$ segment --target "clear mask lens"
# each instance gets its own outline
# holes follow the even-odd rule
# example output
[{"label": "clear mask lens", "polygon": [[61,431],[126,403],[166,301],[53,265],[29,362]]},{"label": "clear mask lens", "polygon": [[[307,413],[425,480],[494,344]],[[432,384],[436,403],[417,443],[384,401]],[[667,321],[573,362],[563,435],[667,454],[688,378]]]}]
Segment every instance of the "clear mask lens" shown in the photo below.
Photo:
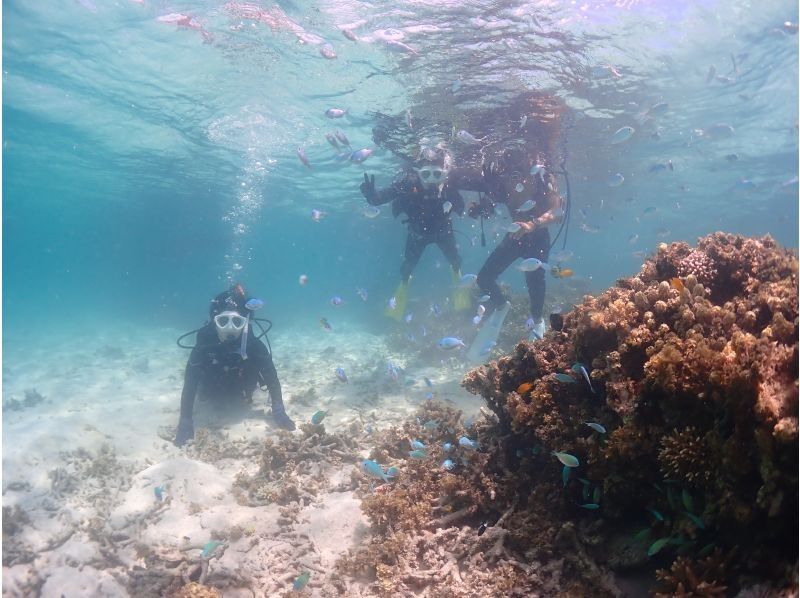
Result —
[{"label": "clear mask lens", "polygon": [[244,317],[237,315],[220,314],[214,317],[216,326],[220,329],[233,329],[238,331],[243,329],[246,321]]},{"label": "clear mask lens", "polygon": [[417,171],[420,177],[423,182],[430,182],[441,181],[444,175],[444,171],[441,169],[424,168]]}]

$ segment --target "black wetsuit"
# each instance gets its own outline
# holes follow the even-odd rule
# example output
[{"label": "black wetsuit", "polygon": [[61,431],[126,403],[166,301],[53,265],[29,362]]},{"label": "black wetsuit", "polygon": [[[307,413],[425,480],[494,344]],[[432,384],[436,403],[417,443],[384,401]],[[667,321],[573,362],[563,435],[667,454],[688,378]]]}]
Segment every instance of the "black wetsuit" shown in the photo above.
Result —
[{"label": "black wetsuit", "polygon": [[224,343],[219,340],[213,321],[198,331],[196,344],[191,353],[186,366],[183,390],[181,396],[181,421],[191,421],[195,397],[199,395],[210,400],[235,401],[245,401],[250,402],[257,385],[266,385],[271,398],[273,414],[285,413],[280,382],[270,352],[261,340],[255,339],[251,333],[248,337],[246,348],[247,359],[243,360],[239,352],[241,338]]},{"label": "black wetsuit", "polygon": [[[478,273],[477,285],[491,297],[490,308],[498,308],[507,301],[497,282],[497,278],[517,259],[534,257],[545,263],[548,261],[551,242],[549,231],[546,226],[542,226],[516,240],[508,232],[491,253]],[[459,188],[484,192],[480,205],[469,211],[471,216],[490,217],[494,212],[494,203],[508,203],[509,197],[498,178],[488,180],[463,171],[451,173],[451,180],[457,181]],[[555,186],[555,178],[548,174],[543,177],[534,177],[535,185],[529,198],[535,201],[536,205],[532,210],[521,214],[509,206],[509,211],[513,221],[529,221],[540,216],[547,211],[549,186]],[[532,316],[537,319],[542,318],[546,288],[545,271],[540,268],[531,272],[525,272]]]},{"label": "black wetsuit", "polygon": [[[404,222],[408,224],[408,232],[403,263],[401,267],[402,281],[407,282],[427,245],[436,243],[456,272],[461,270],[461,258],[458,252],[450,215],[452,212],[464,214],[464,202],[460,193],[452,186],[445,184],[440,193],[438,186],[433,188],[425,188],[415,173],[409,172],[387,188],[367,197],[369,204],[377,206],[391,202],[393,216],[404,214],[408,217]],[[445,210],[446,202],[451,203],[451,209]]]}]

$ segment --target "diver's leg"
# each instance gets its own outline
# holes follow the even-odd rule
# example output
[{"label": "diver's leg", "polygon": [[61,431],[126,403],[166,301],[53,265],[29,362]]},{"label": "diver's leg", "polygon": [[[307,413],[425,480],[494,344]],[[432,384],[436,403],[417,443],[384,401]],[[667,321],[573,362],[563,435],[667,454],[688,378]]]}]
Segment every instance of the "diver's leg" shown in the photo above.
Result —
[{"label": "diver's leg", "polygon": [[503,305],[508,300],[503,294],[497,282],[499,276],[513,261],[519,257],[520,249],[520,244],[507,234],[499,245],[493,250],[482,267],[478,274],[477,283],[481,290],[490,295],[490,311]]},{"label": "diver's leg", "polygon": [[[541,338],[544,333],[543,309],[545,300],[546,282],[545,271],[543,267],[531,272],[526,272],[526,281],[529,295],[531,315],[534,321],[534,327],[532,331],[534,338]],[[534,257],[545,263],[549,260],[550,239],[549,232],[545,227],[532,232],[526,240],[524,258]]]},{"label": "diver's leg", "polygon": [[438,237],[436,243],[450,264],[453,271],[461,273],[462,260],[458,250],[455,237],[452,231]]},{"label": "diver's leg", "polygon": [[407,236],[404,256],[404,260],[401,266],[401,275],[403,283],[407,283],[413,271],[420,259],[424,250],[428,243],[426,239],[413,233],[409,232]]}]

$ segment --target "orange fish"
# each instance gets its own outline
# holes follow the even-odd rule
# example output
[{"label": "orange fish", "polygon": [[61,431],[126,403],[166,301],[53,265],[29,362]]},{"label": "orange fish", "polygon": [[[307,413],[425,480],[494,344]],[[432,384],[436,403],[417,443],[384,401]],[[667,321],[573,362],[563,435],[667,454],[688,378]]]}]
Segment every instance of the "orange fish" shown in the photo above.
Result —
[{"label": "orange fish", "polygon": [[676,277],[670,280],[670,283],[672,287],[680,292],[684,290],[685,286],[681,279]]},{"label": "orange fish", "polygon": [[552,275],[557,278],[565,278],[573,276],[574,272],[572,269],[566,268],[555,268],[555,267],[551,269]]},{"label": "orange fish", "polygon": [[533,388],[534,384],[530,382],[525,382],[520,385],[517,390],[517,393],[521,395],[526,393],[528,392]]}]

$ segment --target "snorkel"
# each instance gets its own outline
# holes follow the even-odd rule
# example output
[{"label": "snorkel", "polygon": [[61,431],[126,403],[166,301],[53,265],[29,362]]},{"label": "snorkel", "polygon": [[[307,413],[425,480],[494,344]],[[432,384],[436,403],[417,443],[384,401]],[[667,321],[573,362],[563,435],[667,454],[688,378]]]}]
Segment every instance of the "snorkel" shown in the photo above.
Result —
[{"label": "snorkel", "polygon": [[264,301],[259,299],[252,298],[246,302],[245,306],[248,311],[244,328],[241,336],[240,353],[243,360],[247,360],[246,348],[250,317],[251,313],[263,307],[264,305]]}]

